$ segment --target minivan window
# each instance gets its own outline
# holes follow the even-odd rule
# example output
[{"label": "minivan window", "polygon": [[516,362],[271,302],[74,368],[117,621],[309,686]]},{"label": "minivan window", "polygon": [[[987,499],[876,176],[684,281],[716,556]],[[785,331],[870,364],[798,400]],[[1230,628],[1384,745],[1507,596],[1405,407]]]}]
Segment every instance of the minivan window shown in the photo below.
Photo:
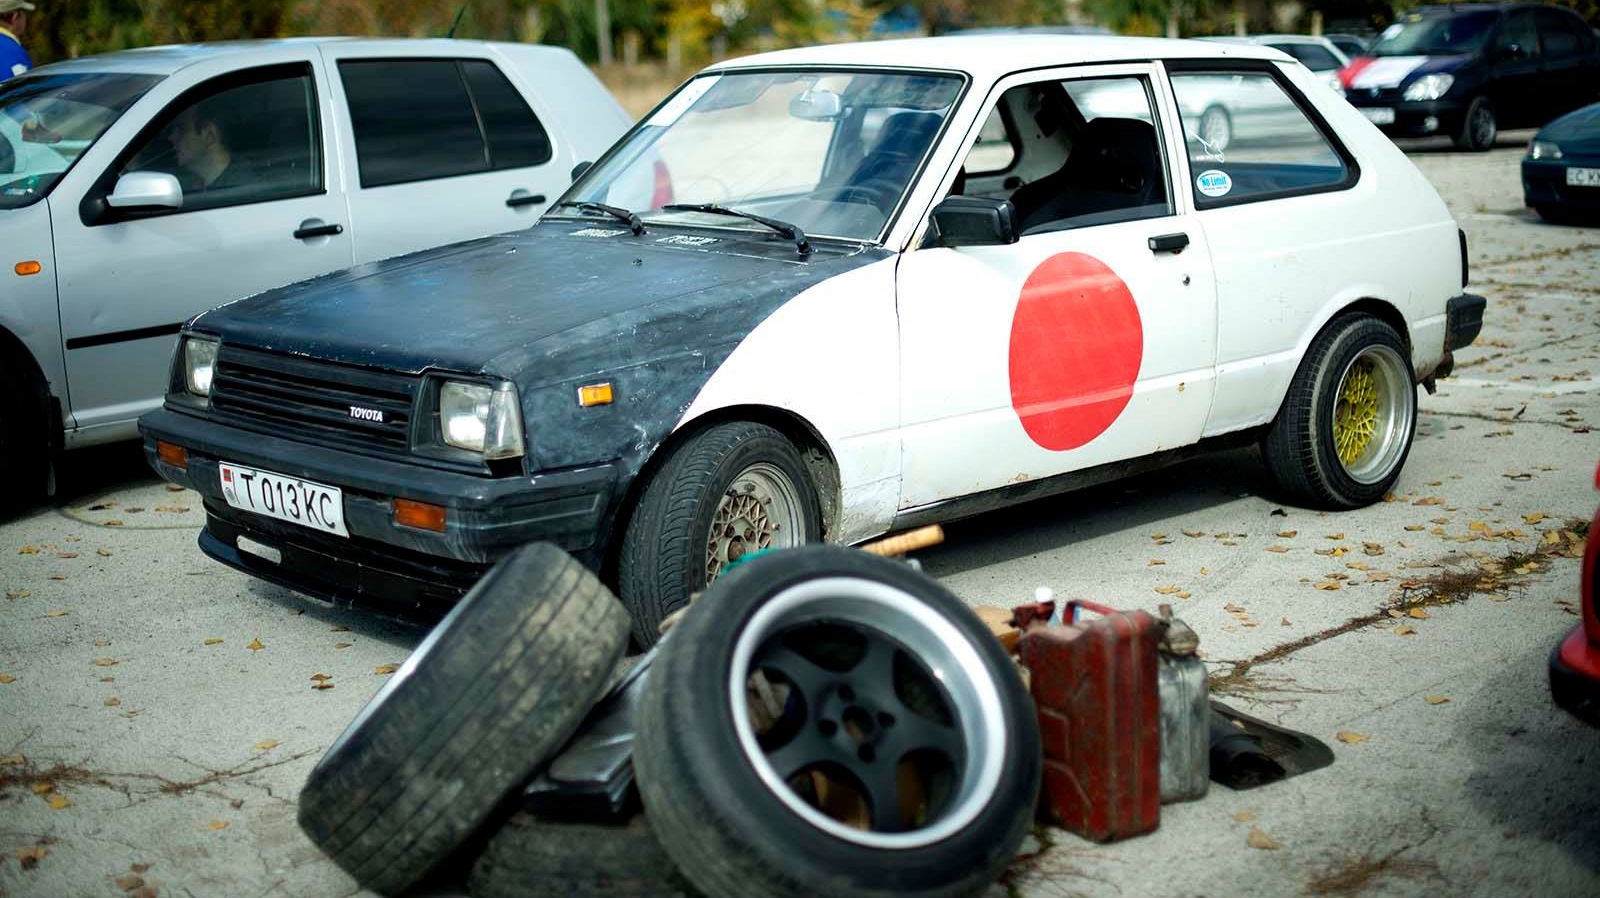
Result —
[{"label": "minivan window", "polygon": [[1444,55],[1469,55],[1480,49],[1500,14],[1498,10],[1483,10],[1447,16],[1424,16],[1413,14],[1391,25],[1384,30],[1370,52],[1371,56]]},{"label": "minivan window", "polygon": [[338,64],[353,124],[361,186],[367,188],[481,172],[489,168],[487,150],[465,82],[456,61],[447,59],[417,59],[409,60],[344,60]]},{"label": "minivan window", "polygon": [[161,76],[114,73],[74,73],[25,76],[0,83],[0,210],[25,207],[45,196],[86,150],[136,101],[161,80]]}]

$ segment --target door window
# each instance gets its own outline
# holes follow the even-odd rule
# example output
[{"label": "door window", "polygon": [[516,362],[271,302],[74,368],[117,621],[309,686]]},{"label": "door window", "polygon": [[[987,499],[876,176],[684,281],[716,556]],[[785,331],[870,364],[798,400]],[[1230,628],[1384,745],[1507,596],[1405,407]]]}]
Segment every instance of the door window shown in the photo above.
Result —
[{"label": "door window", "polygon": [[1568,57],[1577,55],[1585,49],[1585,40],[1578,23],[1572,16],[1553,10],[1537,10],[1540,35],[1545,54],[1552,57]]},{"label": "door window", "polygon": [[1534,9],[1514,11],[1507,18],[1496,41],[1496,46],[1503,59],[1531,59],[1537,57],[1540,51],[1539,40]]},{"label": "door window", "polygon": [[965,164],[971,176],[980,176],[1002,172],[1010,168],[1017,155],[1014,141],[998,106],[991,113],[978,134],[974,147],[969,153]]},{"label": "door window", "polygon": [[1183,118],[1197,207],[1204,209],[1247,201],[1277,198],[1344,187],[1354,182],[1354,165],[1273,74],[1263,71],[1218,72],[1174,73],[1170,79]]},{"label": "door window", "polygon": [[1333,71],[1341,68],[1341,63],[1337,57],[1325,47],[1315,44],[1291,42],[1271,45],[1275,48],[1285,52],[1299,61],[1313,72]]},{"label": "door window", "polygon": [[225,76],[191,90],[174,101],[138,140],[117,171],[119,175],[137,171],[170,173],[177,178],[183,190],[182,212],[278,200],[321,193],[324,189],[318,106],[308,65],[293,65],[252,73]]},{"label": "door window", "polygon": [[421,59],[342,60],[338,66],[350,109],[362,188],[369,188],[540,164],[551,157],[548,134],[517,92],[493,64],[484,60]]},{"label": "door window", "polygon": [[[1017,137],[1015,169],[1025,182],[1008,193],[1023,234],[1173,215],[1164,157],[1147,79],[1126,76],[1041,82],[1012,87],[997,102],[1010,112]],[[981,142],[971,150],[963,166],[969,173],[979,167],[974,158],[986,150]]]}]

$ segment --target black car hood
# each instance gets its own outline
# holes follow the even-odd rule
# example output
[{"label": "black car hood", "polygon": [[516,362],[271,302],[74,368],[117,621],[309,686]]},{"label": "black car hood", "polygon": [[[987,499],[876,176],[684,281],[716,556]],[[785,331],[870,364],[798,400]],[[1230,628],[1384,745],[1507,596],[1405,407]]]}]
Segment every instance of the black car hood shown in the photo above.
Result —
[{"label": "black car hood", "polygon": [[[610,331],[618,338],[654,317],[652,307],[670,303],[666,316],[680,320],[687,313],[704,320],[702,305],[731,304],[727,333],[703,335],[709,341],[738,340],[785,299],[822,280],[881,257],[884,252],[826,245],[804,260],[789,241],[758,232],[692,231],[655,227],[637,238],[622,227],[578,221],[551,221],[524,230],[360,266],[230,303],[199,316],[190,326],[239,345],[397,371],[418,372],[431,368],[512,375],[527,365],[535,345],[560,346],[563,334],[581,328],[585,341]],[[740,309],[733,300],[758,296],[764,300]],[[730,298],[729,285],[740,285]]]},{"label": "black car hood", "polygon": [[1600,102],[1582,108],[1556,119],[1543,127],[1536,135],[1537,139],[1556,142],[1566,154],[1600,155]]}]

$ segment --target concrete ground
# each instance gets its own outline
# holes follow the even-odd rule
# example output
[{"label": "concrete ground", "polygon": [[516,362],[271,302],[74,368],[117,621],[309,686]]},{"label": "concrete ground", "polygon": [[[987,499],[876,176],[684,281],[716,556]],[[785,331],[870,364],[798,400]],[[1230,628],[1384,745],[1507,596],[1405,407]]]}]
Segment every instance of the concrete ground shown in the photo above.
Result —
[{"label": "concrete ground", "polygon": [[[1545,666],[1549,649],[1579,619],[1575,525],[1594,511],[1600,417],[1600,230],[1543,225],[1521,207],[1517,166],[1527,135],[1510,135],[1490,154],[1460,154],[1417,144],[1412,156],[1444,193],[1471,238],[1474,288],[1491,299],[1485,331],[1435,397],[1423,396],[1418,438],[1392,501],[1340,515],[1312,513],[1274,499],[1251,452],[1237,452],[949,527],[946,545],[919,554],[925,569],[977,604],[1026,601],[1037,586],[1135,608],[1170,601],[1199,634],[1221,691],[1234,706],[1328,741],[1338,757],[1332,767],[1248,793],[1215,786],[1204,800],[1166,807],[1157,833],[1104,847],[1044,829],[994,895],[1600,895],[1600,733],[1573,722],[1548,701]],[[355,886],[298,831],[295,796],[316,759],[425,633],[420,627],[318,603],[237,574],[201,556],[194,541],[202,517],[194,494],[166,490],[128,446],[73,455],[57,501],[0,526],[0,896],[325,896],[356,894]]]}]

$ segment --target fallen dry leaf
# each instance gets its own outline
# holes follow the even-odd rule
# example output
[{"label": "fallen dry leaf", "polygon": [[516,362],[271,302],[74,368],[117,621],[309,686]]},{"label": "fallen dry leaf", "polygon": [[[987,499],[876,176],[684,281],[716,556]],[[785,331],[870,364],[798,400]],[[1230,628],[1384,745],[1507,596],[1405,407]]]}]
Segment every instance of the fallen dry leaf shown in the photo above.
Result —
[{"label": "fallen dry leaf", "polygon": [[1416,532],[1426,529],[1424,525],[1405,525],[1404,529],[1407,531]]},{"label": "fallen dry leaf", "polygon": [[19,549],[18,555],[34,555],[39,554],[39,550],[36,546],[26,545]]},{"label": "fallen dry leaf", "polygon": [[225,640],[222,638],[211,637],[213,638],[206,638],[202,643],[207,646],[222,644]]},{"label": "fallen dry leaf", "polygon": [[213,831],[220,831],[227,828],[229,826],[229,822],[225,820],[213,820],[208,823],[208,828]]},{"label": "fallen dry leaf", "polygon": [[1265,547],[1265,551],[1277,553],[1285,553],[1289,551],[1289,547],[1275,544]]},{"label": "fallen dry leaf", "polygon": [[1540,511],[1522,515],[1523,522],[1530,525],[1536,524],[1545,519],[1546,515]]},{"label": "fallen dry leaf", "polygon": [[1430,617],[1429,613],[1424,609],[1420,607],[1413,607],[1408,611],[1409,616],[1414,619],[1429,619]]},{"label": "fallen dry leaf", "polygon": [[257,638],[253,638],[251,642],[246,645],[247,650],[258,651],[264,649],[265,645]]},{"label": "fallen dry leaf", "polygon": [[1230,603],[1225,604],[1223,610],[1231,613],[1246,612],[1246,608],[1230,602]]},{"label": "fallen dry leaf", "polygon": [[0,765],[23,765],[27,763],[26,757],[19,753],[14,755],[0,756]]},{"label": "fallen dry leaf", "polygon": [[1281,619],[1280,624],[1281,626],[1288,627],[1292,625],[1289,619],[1285,617]]},{"label": "fallen dry leaf", "polygon": [[1157,533],[1149,535],[1152,540],[1161,540],[1167,538],[1167,534],[1163,533]]},{"label": "fallen dry leaf", "polygon": [[67,579],[66,575],[57,573],[53,573],[48,575],[47,579],[57,581],[62,581]]},{"label": "fallen dry leaf", "polygon": [[64,609],[53,609],[46,612],[46,617],[57,618],[67,616],[72,612]]},{"label": "fallen dry leaf", "polygon": [[1270,837],[1257,826],[1252,826],[1247,837],[1247,844],[1253,848],[1263,850],[1275,850],[1281,847],[1280,843]]},{"label": "fallen dry leaf", "polygon": [[1335,580],[1325,580],[1315,584],[1316,589],[1327,591],[1335,591],[1342,589],[1342,582]]},{"label": "fallen dry leaf", "polygon": [[316,673],[309,678],[313,681],[322,681],[331,680],[333,676],[323,673]]},{"label": "fallen dry leaf", "polygon": [[312,684],[312,689],[322,690],[326,690],[335,688],[335,684],[330,681],[319,681]]},{"label": "fallen dry leaf", "polygon": [[[30,597],[31,593],[27,590],[23,589],[16,589],[14,590],[7,590],[5,597],[10,600],[21,599]],[[1558,536],[1557,541],[1560,540]]]},{"label": "fallen dry leaf", "polygon": [[397,664],[385,664],[375,667],[375,674],[380,675],[388,675],[398,671],[399,665]]},{"label": "fallen dry leaf", "polygon": [[1335,736],[1338,741],[1348,744],[1358,744],[1369,740],[1371,736],[1359,732],[1344,730],[1336,732]]},{"label": "fallen dry leaf", "polygon": [[1345,533],[1341,532],[1334,534],[1329,534],[1325,535],[1326,540],[1327,539],[1336,541],[1345,539]]},{"label": "fallen dry leaf", "polygon": [[113,555],[113,551],[102,548],[97,550],[97,555],[104,557],[110,557]]},{"label": "fallen dry leaf", "polygon": [[1440,705],[1445,703],[1449,703],[1451,699],[1442,695],[1430,695],[1425,697],[1425,702],[1430,705]]},{"label": "fallen dry leaf", "polygon": [[278,746],[280,742],[273,740],[265,740],[255,744],[255,748],[262,751],[266,751]]},{"label": "fallen dry leaf", "polygon": [[135,507],[126,507],[124,510],[129,513],[139,513],[144,511],[143,507],[133,506]]},{"label": "fallen dry leaf", "polygon": [[1193,531],[1185,529],[1181,532],[1186,536],[1193,538],[1203,537],[1206,533],[1203,531]]},{"label": "fallen dry leaf", "polygon": [[1387,581],[1391,578],[1389,573],[1378,571],[1374,571],[1367,574],[1365,582],[1374,583]]},{"label": "fallen dry leaf", "polygon": [[1394,633],[1399,636],[1404,636],[1413,635],[1417,632],[1414,628],[1408,625],[1402,625],[1394,629]]},{"label": "fallen dry leaf", "polygon": [[47,799],[48,806],[53,810],[60,810],[71,806],[72,802],[59,793],[51,793]]},{"label": "fallen dry leaf", "polygon": [[103,701],[103,705],[107,707],[117,707],[121,705],[120,699],[115,697],[108,697]]},{"label": "fallen dry leaf", "polygon": [[99,678],[99,682],[106,683],[110,683],[115,681],[115,676],[102,676]]},{"label": "fallen dry leaf", "polygon": [[[150,868],[150,864],[138,863],[130,864],[130,869],[132,872],[141,874]],[[169,488],[175,485],[169,484]]]},{"label": "fallen dry leaf", "polygon": [[336,649],[341,649],[351,647],[354,643],[346,642],[336,642],[333,647]]},{"label": "fallen dry leaf", "polygon": [[111,645],[110,641],[102,638],[98,638],[94,640],[93,644],[98,647],[106,647]]},{"label": "fallen dry leaf", "polygon": [[47,780],[41,780],[33,783],[30,790],[37,795],[45,795],[51,793],[55,788],[54,783]]},{"label": "fallen dry leaf", "polygon": [[1191,593],[1187,591],[1181,591],[1181,590],[1173,594],[1176,598],[1181,599],[1187,599],[1191,598]]},{"label": "fallen dry leaf", "polygon": [[145,884],[144,880],[139,876],[131,873],[115,878],[114,883],[118,889],[127,892],[137,889]]},{"label": "fallen dry leaf", "polygon": [[1385,548],[1381,543],[1373,542],[1363,542],[1363,553],[1369,556],[1380,556],[1385,554]]},{"label": "fallen dry leaf", "polygon": [[16,678],[13,676],[8,674],[0,674],[0,685],[9,684],[15,682]]},{"label": "fallen dry leaf", "polygon": [[187,512],[191,509],[187,506],[179,505],[169,505],[165,506],[158,506],[153,509],[157,512],[170,513],[182,513]]},{"label": "fallen dry leaf", "polygon": [[79,557],[79,553],[67,551],[59,551],[55,554],[57,558],[66,559],[73,559]]},{"label": "fallen dry leaf", "polygon": [[110,527],[120,527],[125,524],[119,519],[111,519],[103,522],[103,526]]},{"label": "fallen dry leaf", "polygon": [[1294,538],[1298,532],[1297,530],[1285,530],[1277,532],[1276,536],[1282,538]]},{"label": "fallen dry leaf", "polygon": [[1160,586],[1154,587],[1155,592],[1162,595],[1173,595],[1180,591],[1180,587],[1173,585],[1164,585]]},{"label": "fallen dry leaf", "polygon": [[1160,559],[1151,559],[1147,561],[1147,566],[1163,565],[1167,563],[1164,560]]},{"label": "fallen dry leaf", "polygon": [[93,663],[95,666],[106,667],[115,666],[119,663],[116,659],[102,657],[95,659]]},{"label": "fallen dry leaf", "polygon": [[1254,820],[1256,816],[1255,812],[1243,811],[1231,815],[1233,819],[1239,822],[1249,822]]},{"label": "fallen dry leaf", "polygon": [[1429,506],[1442,505],[1444,501],[1440,498],[1435,496],[1430,496],[1415,501],[1412,505],[1419,506]]}]

